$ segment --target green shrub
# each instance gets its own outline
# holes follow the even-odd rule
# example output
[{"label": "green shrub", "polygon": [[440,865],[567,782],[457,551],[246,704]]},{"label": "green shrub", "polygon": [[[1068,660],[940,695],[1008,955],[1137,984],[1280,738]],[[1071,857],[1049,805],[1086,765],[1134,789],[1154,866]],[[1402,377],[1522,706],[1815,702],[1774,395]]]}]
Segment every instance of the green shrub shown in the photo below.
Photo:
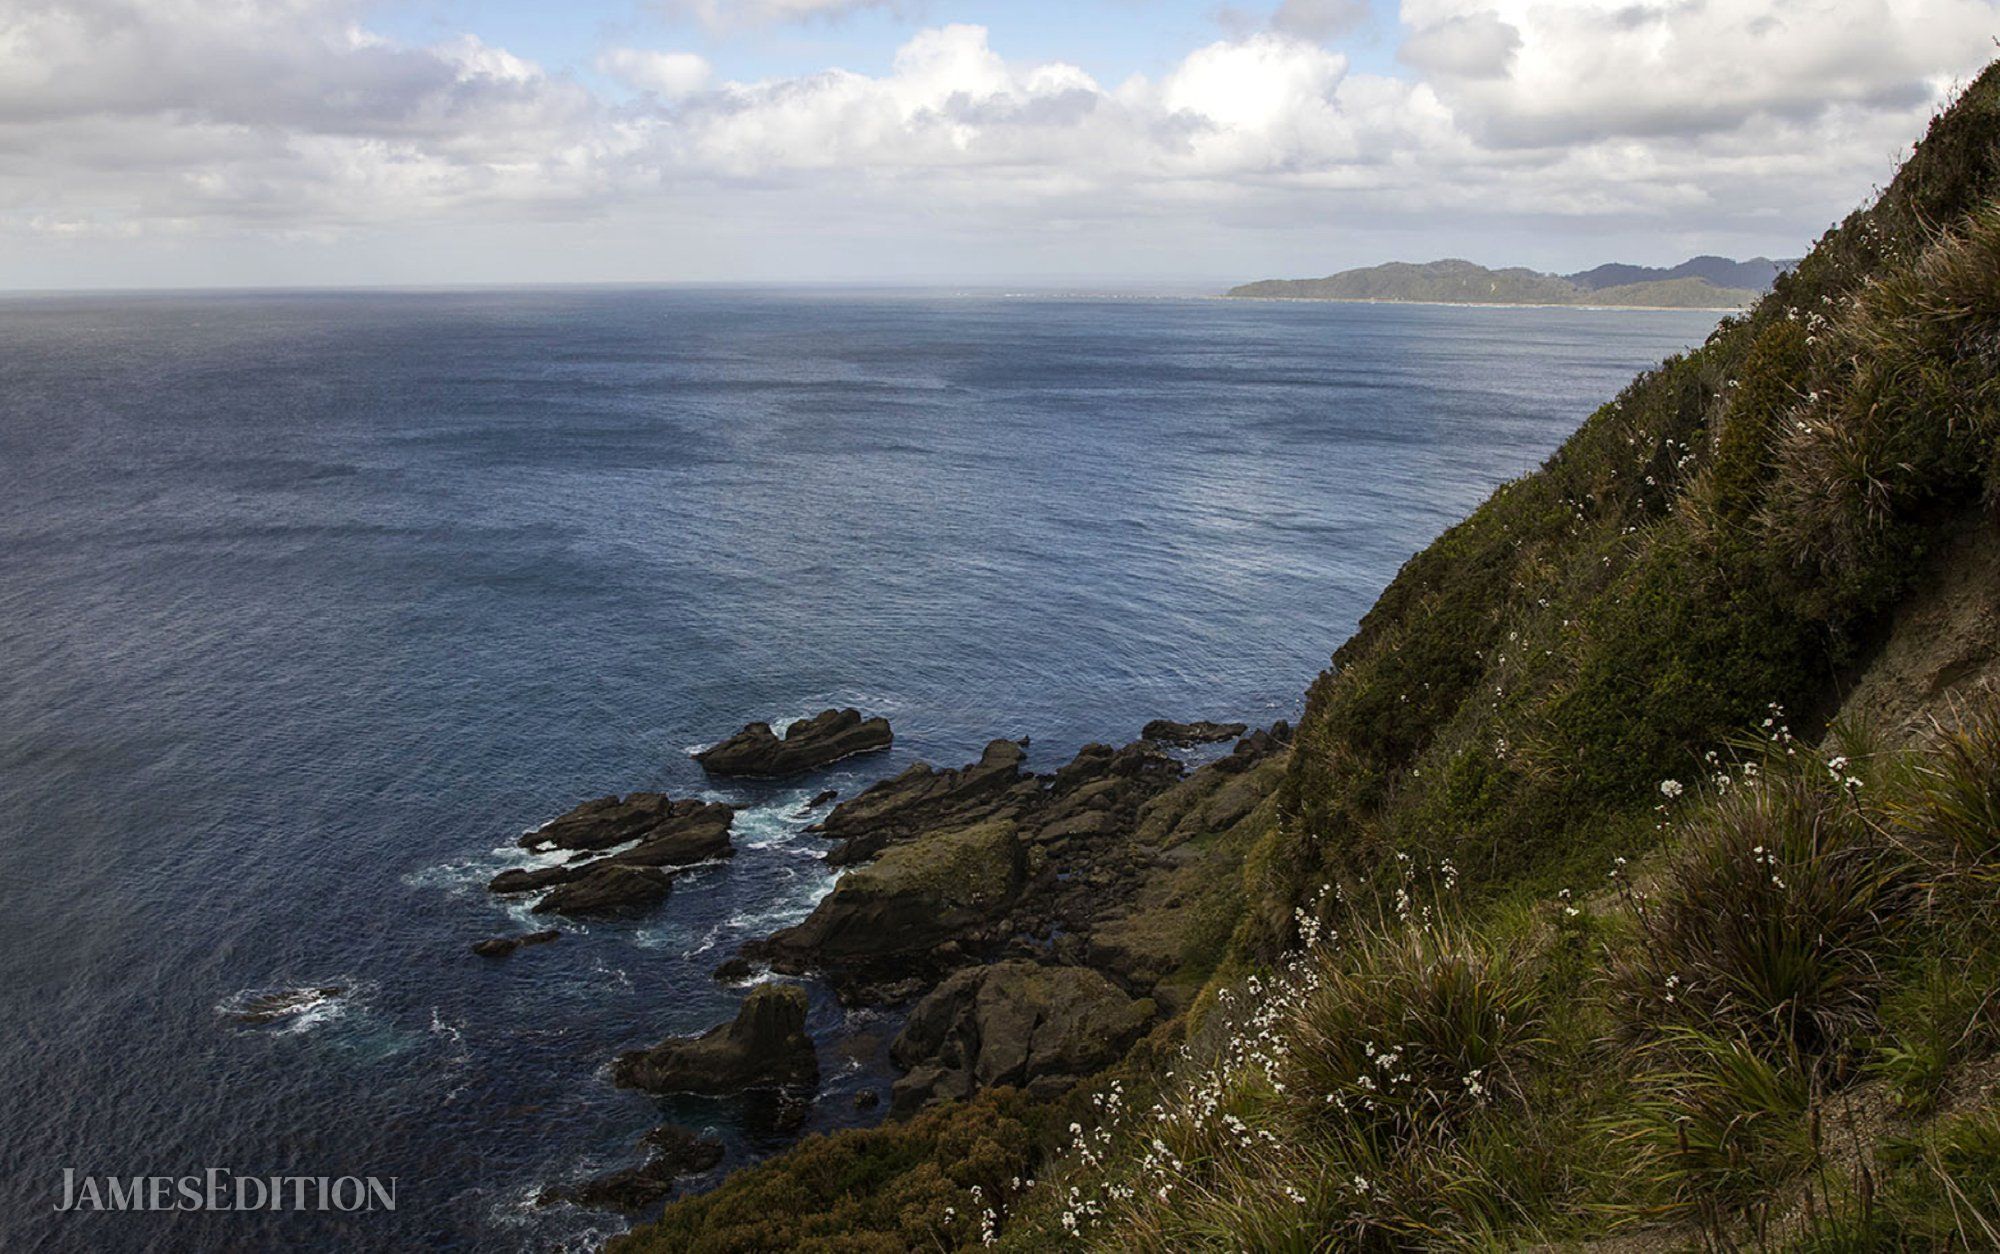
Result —
[{"label": "green shrub", "polygon": [[1002,1205],[1018,1190],[1018,1179],[1031,1175],[1038,1148],[1041,1110],[1016,1091],[1002,1088],[964,1104],[922,1114],[906,1123],[806,1138],[783,1155],[734,1173],[713,1191],[671,1204],[659,1221],[613,1243],[618,1254],[749,1251],[897,1252],[920,1248],[954,1248],[977,1243],[982,1211]]}]

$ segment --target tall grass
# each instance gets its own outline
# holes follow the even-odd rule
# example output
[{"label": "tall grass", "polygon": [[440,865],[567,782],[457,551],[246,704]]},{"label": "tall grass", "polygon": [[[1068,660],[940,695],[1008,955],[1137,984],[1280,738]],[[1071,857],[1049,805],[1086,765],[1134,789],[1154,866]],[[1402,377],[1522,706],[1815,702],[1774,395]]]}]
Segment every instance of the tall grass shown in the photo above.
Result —
[{"label": "tall grass", "polygon": [[1915,767],[1908,790],[1892,813],[1899,827],[1942,859],[1987,881],[2000,875],[2000,702],[1986,700],[1957,704],[1935,728],[1929,751]]},{"label": "tall grass", "polygon": [[1809,1071],[1795,1061],[1777,1061],[1751,1041],[1682,1028],[1671,1030],[1650,1048],[1657,1056],[1629,1110],[1612,1122],[1619,1143],[1634,1154],[1632,1170],[1652,1190],[1664,1192],[1667,1206],[1704,1208],[1718,1201],[1741,1202],[1803,1173],[1813,1162],[1813,1149],[1807,1119],[1813,1093]]},{"label": "tall grass", "polygon": [[1717,776],[1717,794],[1678,831],[1678,845],[1651,893],[1633,903],[1639,941],[1614,967],[1629,1029],[1641,1037],[1675,1025],[1737,1036],[1807,1058],[1842,1050],[1873,1029],[1885,960],[1907,919],[1913,891],[1908,869],[1863,796],[1862,781],[1843,756],[1824,757],[1786,746],[1787,752],[1765,753],[1744,774]]},{"label": "tall grass", "polygon": [[1448,1138],[1476,1110],[1521,1100],[1519,1068],[1532,1063],[1542,1044],[1538,993],[1530,966],[1457,922],[1430,926],[1407,925],[1368,932],[1319,960],[1317,982],[1294,1014],[1284,1076],[1308,1120],[1379,1140]]}]

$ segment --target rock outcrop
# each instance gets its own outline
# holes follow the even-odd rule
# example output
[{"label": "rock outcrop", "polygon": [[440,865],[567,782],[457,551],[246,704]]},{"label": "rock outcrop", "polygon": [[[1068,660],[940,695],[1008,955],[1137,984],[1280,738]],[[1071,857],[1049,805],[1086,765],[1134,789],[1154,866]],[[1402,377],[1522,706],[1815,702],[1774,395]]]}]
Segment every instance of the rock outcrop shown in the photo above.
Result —
[{"label": "rock outcrop", "polygon": [[915,764],[891,779],[876,784],[838,806],[811,830],[842,843],[827,858],[838,866],[870,860],[890,844],[945,827],[963,827],[1017,807],[1009,804],[1026,796],[1014,790],[1025,783],[1034,792],[1033,780],[1019,771],[1026,754],[1018,742],[997,739],[988,744],[978,762],[959,769],[938,770],[924,763]]},{"label": "rock outcrop", "polygon": [[674,838],[691,847],[712,846],[720,836],[725,838],[735,812],[729,805],[692,799],[676,800],[656,792],[636,792],[623,797],[610,796],[586,802],[518,838],[523,849],[599,851],[634,842],[652,843]]},{"label": "rock outcrop", "polygon": [[675,1092],[729,1094],[755,1088],[809,1087],[817,1084],[819,1072],[813,1044],[804,1028],[808,1004],[805,990],[793,984],[763,984],[751,991],[733,1020],[696,1037],[671,1039],[651,1048],[622,1054],[613,1065],[613,1077],[618,1084],[657,1093]]},{"label": "rock outcrop", "polygon": [[[671,875],[621,875],[618,869],[654,871],[734,856],[729,834],[735,811],[728,805],[691,799],[676,801],[660,793],[635,793],[625,797],[608,797],[585,803],[520,838],[522,847],[544,852],[563,848],[581,851],[567,863],[535,868],[510,868],[491,879],[488,890],[503,895],[553,890],[534,907],[537,913],[585,914],[637,910],[665,899]],[[622,845],[630,847],[599,856],[600,852]]]},{"label": "rock outcrop", "polygon": [[804,922],[775,934],[754,950],[781,971],[830,970],[839,986],[921,976],[962,953],[963,942],[978,938],[999,919],[1020,885],[1021,850],[1012,821],[1000,819],[927,835],[922,839],[889,847],[878,860],[847,873]]},{"label": "rock outcrop", "polygon": [[920,1001],[891,1048],[891,1058],[909,1071],[893,1088],[892,1109],[905,1115],[937,1100],[965,1098],[979,1088],[1008,1084],[1038,1095],[1051,1095],[1117,1060],[1141,1035],[1156,1014],[1154,1002],[1131,998],[1103,975],[1087,968],[1013,961],[957,972]]},{"label": "rock outcrop", "polygon": [[[1206,857],[1176,848],[1194,828],[1217,833],[1243,818],[1268,790],[1269,775],[1252,769],[1282,752],[1287,731],[1281,727],[1244,738],[1234,753],[1193,773],[1150,741],[1118,748],[1094,743],[1050,776],[1026,775],[1018,742],[992,741],[978,762],[952,771],[919,764],[838,805],[814,830],[839,841],[828,860],[857,865],[802,923],[746,947],[744,954],[790,973],[821,972],[849,1004],[900,1000],[920,993],[958,968],[1012,958],[1084,965],[1093,963],[1092,936],[1105,923],[1122,920],[1142,888]],[[1134,978],[1127,990],[1144,994],[1177,964],[1162,964],[1156,943],[1140,961],[1122,962],[1113,979]]]},{"label": "rock outcrop", "polygon": [[649,1133],[642,1142],[649,1155],[643,1164],[608,1173],[569,1187],[545,1190],[537,1199],[538,1206],[566,1202],[588,1207],[616,1209],[627,1212],[641,1210],[670,1193],[680,1177],[699,1174],[714,1169],[722,1160],[726,1149],[720,1141],[676,1124],[666,1124]]},{"label": "rock outcrop", "polygon": [[857,709],[831,709],[791,724],[781,740],[766,722],[753,722],[723,741],[692,756],[710,774],[750,778],[778,778],[813,771],[845,758],[889,747],[894,739],[887,718],[864,718]]},{"label": "rock outcrop", "polygon": [[638,913],[665,900],[670,893],[673,876],[658,868],[599,862],[578,877],[557,887],[534,905],[533,913],[561,913],[569,915],[609,915]]},{"label": "rock outcrop", "polygon": [[1225,741],[1239,737],[1246,731],[1248,725],[1241,723],[1219,723],[1208,721],[1180,722],[1157,718],[1147,723],[1141,733],[1143,739],[1155,742],[1183,746]]}]

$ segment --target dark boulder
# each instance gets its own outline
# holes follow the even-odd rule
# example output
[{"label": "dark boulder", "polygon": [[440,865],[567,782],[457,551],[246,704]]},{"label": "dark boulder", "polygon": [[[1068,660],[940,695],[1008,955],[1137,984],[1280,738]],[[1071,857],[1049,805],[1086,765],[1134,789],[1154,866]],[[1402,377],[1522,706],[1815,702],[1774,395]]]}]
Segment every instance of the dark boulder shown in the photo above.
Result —
[{"label": "dark boulder", "polygon": [[837,800],[839,795],[839,789],[827,789],[818,793],[805,803],[803,809],[808,811],[818,809]]},{"label": "dark boulder", "polygon": [[728,959],[717,966],[712,973],[712,978],[718,982],[729,983],[740,983],[750,978],[756,969],[750,961],[740,956]]},{"label": "dark boulder", "polygon": [[581,873],[581,866],[572,864],[537,868],[510,868],[499,873],[488,883],[488,890],[497,894],[512,894],[539,891],[573,880]]},{"label": "dark boulder", "polygon": [[1292,740],[1292,729],[1288,722],[1280,720],[1270,728],[1253,731],[1236,744],[1230,754],[1213,763],[1220,770],[1232,773],[1246,771],[1259,764],[1272,754],[1286,749]]},{"label": "dark boulder", "polygon": [[750,1089],[816,1085],[819,1071],[812,1041],[804,1031],[808,1002],[804,989],[792,984],[763,984],[751,991],[733,1020],[696,1037],[671,1039],[650,1049],[628,1052],[615,1061],[612,1075],[618,1084],[657,1093],[674,1092],[728,1094]]},{"label": "dark boulder", "polygon": [[635,793],[626,797],[608,796],[581,803],[565,813],[520,837],[518,842],[523,848],[538,849],[557,848],[577,850],[605,849],[631,840],[656,823],[670,801],[659,793]]},{"label": "dark boulder", "polygon": [[734,814],[731,807],[717,803],[683,803],[645,834],[639,843],[631,849],[612,856],[612,860],[626,865],[645,866],[680,866],[734,855],[729,836]]},{"label": "dark boulder", "polygon": [[671,889],[672,875],[657,868],[602,862],[593,865],[575,879],[559,886],[535,904],[533,913],[560,913],[572,915],[600,915],[634,913],[656,905],[667,897]]},{"label": "dark boulder", "polygon": [[[611,869],[677,867],[734,855],[729,836],[735,810],[727,805],[690,799],[675,801],[659,793],[635,793],[624,799],[606,798],[586,803],[520,839],[523,846],[539,850],[572,849],[583,851],[563,865],[506,869],[489,881],[488,890],[502,895],[553,890],[535,909],[585,913],[651,904],[666,894],[656,877],[615,876]],[[632,847],[601,857],[596,852],[625,843]]]},{"label": "dark boulder", "polygon": [[844,758],[889,747],[893,740],[889,722],[882,717],[864,718],[857,709],[829,709],[820,714],[791,724],[781,740],[765,722],[751,723],[727,739],[692,756],[711,774],[751,778],[777,778],[816,770]]},{"label": "dark boulder", "polygon": [[1221,742],[1241,736],[1248,726],[1243,723],[1220,723],[1208,721],[1180,722],[1164,719],[1149,721],[1142,730],[1142,738],[1149,741],[1182,746]]}]

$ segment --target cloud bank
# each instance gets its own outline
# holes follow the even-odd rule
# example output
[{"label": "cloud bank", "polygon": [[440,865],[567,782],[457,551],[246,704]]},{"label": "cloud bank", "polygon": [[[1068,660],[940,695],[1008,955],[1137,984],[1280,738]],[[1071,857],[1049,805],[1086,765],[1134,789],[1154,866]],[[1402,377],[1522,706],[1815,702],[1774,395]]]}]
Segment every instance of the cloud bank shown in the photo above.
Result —
[{"label": "cloud bank", "polygon": [[[623,90],[599,90],[469,35],[425,47],[395,43],[370,32],[358,0],[34,0],[0,13],[0,233],[22,248],[35,239],[256,236],[327,241],[424,225],[673,220],[693,229],[721,217],[804,234],[832,228],[1001,240],[1054,233],[1116,241],[1135,224],[1189,239],[1389,234],[1433,222],[1476,237],[1488,224],[1780,234],[1808,235],[1880,176],[1946,91],[1990,56],[2000,5],[1987,0],[1403,0],[1396,73],[1358,71],[1332,38],[1361,17],[1345,0],[1286,0],[1267,26],[1192,48],[1162,73],[1104,84],[1075,64],[1009,60],[988,28],[960,23],[916,31],[879,75],[838,70],[753,82],[724,80],[704,58],[675,48],[609,47],[594,66]],[[690,0],[714,23],[800,19],[855,7],[844,0]]]}]

